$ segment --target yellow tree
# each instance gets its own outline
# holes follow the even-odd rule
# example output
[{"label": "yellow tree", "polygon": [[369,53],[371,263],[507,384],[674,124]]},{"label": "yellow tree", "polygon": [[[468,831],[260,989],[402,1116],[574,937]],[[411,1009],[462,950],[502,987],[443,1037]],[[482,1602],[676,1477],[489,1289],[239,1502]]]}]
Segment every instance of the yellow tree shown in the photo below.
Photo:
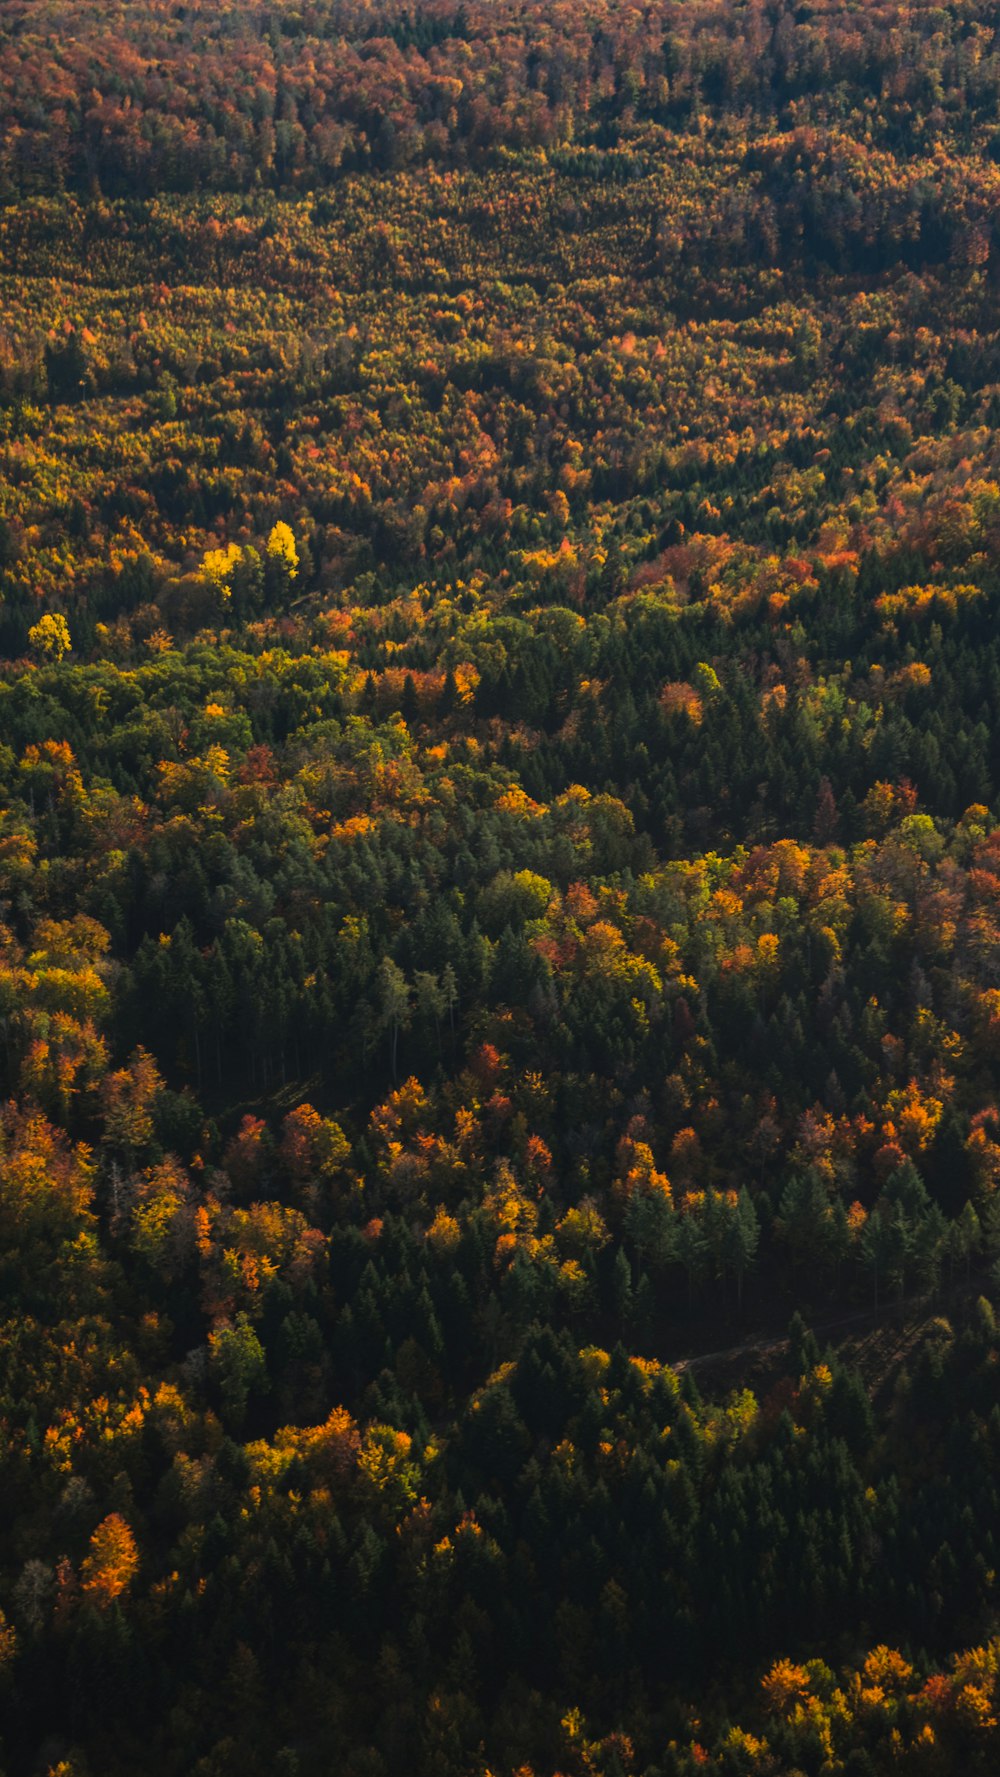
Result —
[{"label": "yellow tree", "polygon": [[294,580],[298,574],[299,558],[294,535],[289,525],[279,520],[273,527],[268,537],[266,551],[269,559],[284,567],[289,580]]},{"label": "yellow tree", "polygon": [[48,660],[60,661],[69,650],[71,645],[70,635],[65,617],[60,614],[45,613],[29,631],[28,638],[30,645],[39,655]]}]

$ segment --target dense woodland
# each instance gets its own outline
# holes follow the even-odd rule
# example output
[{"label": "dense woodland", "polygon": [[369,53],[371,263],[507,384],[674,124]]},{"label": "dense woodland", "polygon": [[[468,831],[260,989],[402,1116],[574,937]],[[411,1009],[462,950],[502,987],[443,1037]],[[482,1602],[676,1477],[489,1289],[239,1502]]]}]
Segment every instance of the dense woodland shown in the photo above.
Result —
[{"label": "dense woodland", "polygon": [[989,5],[693,0],[4,0],[0,48],[0,1771],[23,1777],[975,1777],[1000,1765],[1000,153],[1000,29]]}]

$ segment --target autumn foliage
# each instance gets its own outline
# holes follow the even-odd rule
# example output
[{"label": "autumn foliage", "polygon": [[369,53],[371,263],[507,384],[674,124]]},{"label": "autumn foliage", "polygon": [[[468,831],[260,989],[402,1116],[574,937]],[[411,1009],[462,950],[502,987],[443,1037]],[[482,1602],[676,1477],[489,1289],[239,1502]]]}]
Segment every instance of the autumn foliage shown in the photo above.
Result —
[{"label": "autumn foliage", "polygon": [[999,1767],[1000,1131],[1000,51],[986,5],[516,0],[4,0],[0,42],[0,1767],[67,1777],[395,1777],[941,1777]]}]

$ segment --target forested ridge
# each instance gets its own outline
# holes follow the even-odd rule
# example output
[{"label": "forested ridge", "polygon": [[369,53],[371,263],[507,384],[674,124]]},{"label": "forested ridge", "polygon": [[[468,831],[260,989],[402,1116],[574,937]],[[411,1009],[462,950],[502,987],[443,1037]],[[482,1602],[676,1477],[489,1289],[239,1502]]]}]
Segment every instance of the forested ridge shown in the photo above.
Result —
[{"label": "forested ridge", "polygon": [[0,1773],[16,1777],[947,1777],[996,1771],[1000,1757],[1000,34],[990,5],[472,0],[5,0],[0,41]]}]

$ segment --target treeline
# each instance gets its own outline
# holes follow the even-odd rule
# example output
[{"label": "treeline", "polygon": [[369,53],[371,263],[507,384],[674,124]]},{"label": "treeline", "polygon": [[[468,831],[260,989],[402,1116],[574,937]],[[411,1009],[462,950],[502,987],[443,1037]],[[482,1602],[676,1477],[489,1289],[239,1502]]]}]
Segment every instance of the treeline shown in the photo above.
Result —
[{"label": "treeline", "polygon": [[345,5],[342,0],[317,0],[304,7],[256,3],[221,12],[210,0],[193,0],[181,10],[169,0],[136,9],[89,0],[67,13],[51,0],[11,0],[0,62],[0,90],[7,119],[0,170],[9,194],[70,189],[88,194],[325,186],[344,171],[395,170],[410,164],[482,161],[497,153],[609,146],[735,120],[826,123],[911,155],[944,141],[995,157],[1000,68],[989,9],[883,4],[858,11],[842,6],[634,4],[625,9],[596,0],[581,8],[540,13],[479,0],[422,0],[410,6]]}]

